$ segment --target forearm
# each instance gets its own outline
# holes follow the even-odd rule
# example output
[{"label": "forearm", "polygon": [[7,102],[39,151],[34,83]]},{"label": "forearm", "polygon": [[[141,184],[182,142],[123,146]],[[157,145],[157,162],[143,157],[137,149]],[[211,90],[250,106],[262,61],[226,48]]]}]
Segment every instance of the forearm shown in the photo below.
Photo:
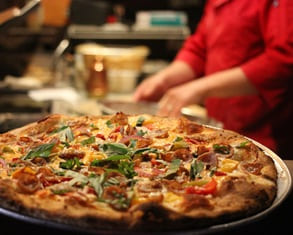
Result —
[{"label": "forearm", "polygon": [[163,79],[162,78],[162,83],[164,83],[166,87],[166,90],[172,87],[188,82],[195,78],[196,76],[195,72],[192,69],[188,64],[182,61],[178,60],[173,62],[167,67],[166,68],[159,72],[159,74]]},{"label": "forearm", "polygon": [[236,67],[231,69],[215,73],[199,79],[194,82],[196,87],[201,87],[202,98],[203,100],[209,97],[220,97],[225,98],[223,97],[239,96],[246,95],[257,94],[258,91],[246,77],[244,73],[240,67]]}]

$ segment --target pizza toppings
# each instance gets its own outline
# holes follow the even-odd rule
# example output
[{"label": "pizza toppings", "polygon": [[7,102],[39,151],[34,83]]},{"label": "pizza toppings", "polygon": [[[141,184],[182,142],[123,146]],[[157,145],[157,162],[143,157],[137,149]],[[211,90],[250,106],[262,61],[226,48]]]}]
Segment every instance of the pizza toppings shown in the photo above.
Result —
[{"label": "pizza toppings", "polygon": [[[165,123],[161,119],[147,115],[129,116],[120,112],[115,115],[103,118],[64,118],[58,122],[54,121],[45,131],[27,132],[30,134],[12,138],[15,144],[11,148],[5,137],[5,143],[0,141],[0,179],[5,178],[11,179],[12,185],[22,194],[40,198],[53,198],[76,207],[81,206],[98,210],[102,208],[112,211],[124,213],[134,210],[135,206],[150,203],[161,205],[173,211],[181,213],[192,213],[199,208],[213,210],[217,201],[230,189],[238,192],[237,180],[241,181],[247,175],[256,182],[262,182],[262,177],[269,181],[268,177],[263,175],[264,162],[260,162],[259,151],[251,142],[243,138],[230,141],[231,135],[226,138],[222,131],[220,134],[184,118]],[[50,118],[40,123],[49,122]],[[233,178],[233,182],[226,181]]]}]

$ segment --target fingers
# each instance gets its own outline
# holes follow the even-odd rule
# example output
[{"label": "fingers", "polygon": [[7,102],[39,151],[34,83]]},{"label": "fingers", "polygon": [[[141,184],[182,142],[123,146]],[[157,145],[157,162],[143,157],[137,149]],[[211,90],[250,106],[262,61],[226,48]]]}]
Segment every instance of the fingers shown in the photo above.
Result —
[{"label": "fingers", "polygon": [[181,108],[183,107],[183,103],[181,103],[181,101],[177,99],[175,95],[171,93],[171,95],[169,92],[160,100],[159,105],[159,109],[157,114],[160,116],[166,116],[177,117],[181,115]]},{"label": "fingers", "polygon": [[157,101],[162,97],[164,90],[163,86],[162,85],[161,78],[158,76],[153,76],[143,81],[137,88],[133,96],[133,100],[137,102],[138,101],[143,101],[141,100],[150,101]]}]

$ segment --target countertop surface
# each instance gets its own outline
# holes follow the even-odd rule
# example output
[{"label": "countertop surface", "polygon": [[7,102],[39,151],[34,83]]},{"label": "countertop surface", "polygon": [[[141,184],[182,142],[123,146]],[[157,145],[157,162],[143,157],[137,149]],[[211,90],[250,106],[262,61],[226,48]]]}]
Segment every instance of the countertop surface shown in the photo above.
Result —
[{"label": "countertop surface", "polygon": [[[280,206],[276,208],[267,215],[256,221],[251,222],[247,224],[231,228],[228,227],[227,229],[219,233],[224,234],[243,234],[247,235],[256,234],[293,234],[292,218],[293,200],[293,194],[291,189],[291,193],[287,197],[281,204]],[[29,235],[38,234],[63,234],[61,235],[70,234],[82,234],[79,232],[71,232],[59,229],[54,228],[47,225],[42,225],[26,222],[8,217],[4,215],[0,215],[0,226],[2,231],[7,231],[6,234],[31,234]],[[293,176],[293,160],[284,160],[285,163]],[[188,233],[188,235],[193,234],[197,234],[196,230],[194,233]],[[102,232],[97,234],[103,234]]]}]

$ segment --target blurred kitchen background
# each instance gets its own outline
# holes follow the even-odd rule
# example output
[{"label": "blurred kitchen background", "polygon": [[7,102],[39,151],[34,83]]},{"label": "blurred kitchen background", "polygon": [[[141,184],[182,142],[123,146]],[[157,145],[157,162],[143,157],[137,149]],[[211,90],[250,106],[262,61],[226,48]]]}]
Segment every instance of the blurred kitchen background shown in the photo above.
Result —
[{"label": "blurred kitchen background", "polygon": [[[0,0],[0,133],[36,120],[50,113],[61,113],[73,115],[100,115],[122,110],[127,113],[156,112],[156,104],[131,104],[131,96],[136,86],[145,78],[168,65],[172,60],[185,39],[192,33],[200,18],[203,10],[204,0],[110,0],[106,1],[98,0]],[[204,123],[212,123],[207,118],[203,107],[195,106],[191,108],[186,108],[184,114]]]}]

